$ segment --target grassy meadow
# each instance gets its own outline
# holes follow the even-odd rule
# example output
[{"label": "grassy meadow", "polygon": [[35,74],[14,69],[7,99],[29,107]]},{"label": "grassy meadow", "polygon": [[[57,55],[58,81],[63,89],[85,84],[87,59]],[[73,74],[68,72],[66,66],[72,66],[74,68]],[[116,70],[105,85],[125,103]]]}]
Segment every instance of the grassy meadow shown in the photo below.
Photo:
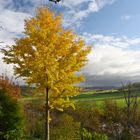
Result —
[{"label": "grassy meadow", "polygon": [[[120,90],[115,89],[113,89],[108,90],[93,90],[81,92],[78,96],[73,97],[71,100],[73,100],[77,103],[75,104],[79,103],[82,104],[82,103],[86,105],[84,106],[91,106],[95,104],[95,103],[102,106],[103,102],[106,100],[112,100],[116,101],[119,106],[124,106],[125,102],[124,95]],[[42,96],[34,95],[36,96],[31,96],[27,94],[27,96],[23,96],[20,101],[25,104],[27,103],[25,102],[31,102],[29,101],[37,102],[41,101],[41,102],[45,99],[43,95]],[[139,100],[140,96],[140,91],[136,90],[134,92],[133,90],[133,95],[136,95],[138,98]]]}]

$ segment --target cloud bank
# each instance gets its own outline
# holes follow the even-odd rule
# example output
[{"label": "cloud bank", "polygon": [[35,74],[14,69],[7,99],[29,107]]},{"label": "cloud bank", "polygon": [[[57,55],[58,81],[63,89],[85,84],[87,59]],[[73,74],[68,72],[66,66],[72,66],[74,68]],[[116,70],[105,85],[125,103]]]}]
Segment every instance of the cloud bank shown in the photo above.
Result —
[{"label": "cloud bank", "polygon": [[140,46],[140,38],[129,38],[125,36],[118,37],[108,36],[98,35],[94,35],[86,33],[83,33],[82,37],[86,40],[88,44],[93,44],[94,47],[88,57],[89,58],[89,62],[85,68],[81,71],[87,76],[85,85],[95,86],[104,85],[120,85],[122,81],[123,82],[134,82],[140,81],[140,50],[134,50],[133,47],[136,46]]}]

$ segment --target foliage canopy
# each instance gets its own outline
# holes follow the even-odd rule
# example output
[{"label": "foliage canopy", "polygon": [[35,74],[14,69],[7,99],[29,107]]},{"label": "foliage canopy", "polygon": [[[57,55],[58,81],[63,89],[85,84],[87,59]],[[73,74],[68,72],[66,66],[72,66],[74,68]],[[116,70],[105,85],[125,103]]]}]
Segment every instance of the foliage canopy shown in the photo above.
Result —
[{"label": "foliage canopy", "polygon": [[20,98],[21,92],[21,90],[18,85],[15,85],[15,84],[12,79],[13,78],[10,79],[5,75],[4,74],[0,76],[0,88],[1,90],[6,92],[6,94],[14,99],[16,99],[16,100]]},{"label": "foliage canopy", "polygon": [[22,118],[20,113],[20,108],[17,101],[12,98],[5,93],[5,91],[0,90],[0,139],[3,140],[15,140],[19,138],[19,137],[22,133]]},{"label": "foliage canopy", "polygon": [[25,23],[25,28],[24,37],[15,40],[15,45],[10,46],[6,49],[2,49],[3,54],[4,52],[5,57],[3,58],[6,63],[11,63],[15,64],[14,69],[15,74],[18,76],[26,77],[26,82],[29,84],[35,84],[36,86],[45,90],[47,87],[49,94],[49,108],[56,108],[60,110],[64,108],[69,106],[73,106],[73,103],[68,98],[78,94],[78,88],[73,85],[77,84],[83,80],[83,75],[77,75],[77,72],[84,66],[87,61],[87,55],[90,51],[90,47],[86,46],[85,42],[74,33],[70,30],[63,28],[62,23],[62,19],[61,15],[57,15],[45,7],[43,7],[38,9],[36,16],[26,20]]}]

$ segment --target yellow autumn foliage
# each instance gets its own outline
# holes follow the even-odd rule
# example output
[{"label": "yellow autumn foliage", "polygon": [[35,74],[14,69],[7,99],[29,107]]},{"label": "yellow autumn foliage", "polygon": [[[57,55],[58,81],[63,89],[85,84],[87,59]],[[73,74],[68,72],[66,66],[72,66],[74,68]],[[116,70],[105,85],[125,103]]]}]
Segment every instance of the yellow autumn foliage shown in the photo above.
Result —
[{"label": "yellow autumn foliage", "polygon": [[64,110],[62,109],[70,106],[74,107],[73,102],[69,98],[74,96],[78,94],[78,89],[75,85],[79,83],[83,80],[83,75],[77,75],[77,72],[86,64],[87,60],[87,56],[90,51],[90,47],[85,44],[84,40],[77,36],[73,31],[66,29],[62,26],[62,15],[57,15],[45,7],[43,7],[38,9],[36,16],[26,20],[25,23],[25,27],[24,36],[19,39],[15,39],[15,45],[10,46],[6,49],[2,49],[3,54],[5,55],[3,59],[6,63],[14,63],[14,69],[15,75],[21,77],[25,77],[25,79],[28,84],[32,84],[36,85],[36,87],[44,89],[48,88],[49,94],[49,105],[51,109],[55,108],[59,110]]}]

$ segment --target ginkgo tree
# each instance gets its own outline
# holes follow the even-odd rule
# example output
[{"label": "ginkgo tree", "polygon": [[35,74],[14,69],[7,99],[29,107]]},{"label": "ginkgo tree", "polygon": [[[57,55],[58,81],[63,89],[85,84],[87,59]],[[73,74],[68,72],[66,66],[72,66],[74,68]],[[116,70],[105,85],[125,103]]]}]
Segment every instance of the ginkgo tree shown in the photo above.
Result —
[{"label": "ginkgo tree", "polygon": [[91,47],[87,46],[84,41],[84,40],[77,36],[72,30],[66,29],[62,26],[62,15],[57,15],[46,7],[38,8],[36,16],[29,19],[25,20],[25,27],[24,36],[15,40],[15,45],[9,46],[1,50],[4,55],[3,59],[7,64],[12,63],[14,64],[14,74],[20,77],[25,77],[26,82],[31,85],[32,83],[38,88],[43,89],[46,96],[46,136],[45,140],[49,140],[49,111],[54,108],[59,110],[63,110],[63,109],[71,106],[74,107],[74,102],[68,98],[75,96],[79,94],[76,84],[84,80],[83,76],[76,73],[86,64],[87,60],[87,56],[90,51]]}]

